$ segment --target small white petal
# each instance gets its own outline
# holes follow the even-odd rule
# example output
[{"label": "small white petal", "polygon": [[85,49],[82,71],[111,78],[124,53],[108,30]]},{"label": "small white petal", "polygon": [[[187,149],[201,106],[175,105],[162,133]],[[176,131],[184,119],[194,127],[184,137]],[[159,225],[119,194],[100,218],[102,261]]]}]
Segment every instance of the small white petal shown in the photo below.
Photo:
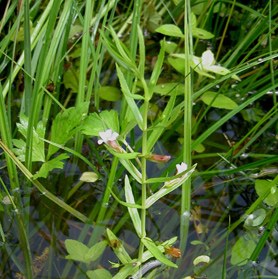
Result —
[{"label": "small white petal", "polygon": [[186,163],[182,162],[181,164],[177,164],[176,166],[177,172],[177,174],[179,174],[187,170],[188,167]]},{"label": "small white petal", "polygon": [[110,129],[107,130],[102,132],[99,132],[99,137],[100,135],[101,140],[98,141],[98,144],[107,143],[109,141],[115,141],[119,135],[118,133],[114,132]]},{"label": "small white petal", "polygon": [[214,55],[211,50],[208,50],[202,53],[202,66],[205,68],[209,67],[215,64]]}]

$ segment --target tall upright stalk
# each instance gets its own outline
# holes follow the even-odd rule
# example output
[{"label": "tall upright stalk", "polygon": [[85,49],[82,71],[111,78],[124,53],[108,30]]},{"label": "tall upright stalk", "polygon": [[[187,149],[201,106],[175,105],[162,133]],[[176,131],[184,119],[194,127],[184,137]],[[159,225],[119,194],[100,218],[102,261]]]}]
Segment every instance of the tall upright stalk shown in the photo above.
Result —
[{"label": "tall upright stalk", "polygon": [[[190,20],[190,0],[185,0],[184,9],[184,33],[185,37],[184,41],[185,63],[185,77],[184,84],[185,82],[184,99],[184,133],[183,156],[183,161],[187,164],[189,169],[191,166],[191,141],[192,101],[192,80],[190,64],[189,63],[192,52],[192,37],[190,27],[191,27]],[[180,247],[183,252],[186,247],[187,237],[188,233],[190,212],[191,196],[191,179],[189,178],[182,186],[181,209],[181,213],[180,240],[181,238]]]},{"label": "tall upright stalk", "polygon": [[[142,205],[141,214],[141,238],[144,238],[146,235],[146,209],[147,189],[147,182],[146,184],[147,177],[146,168],[147,170],[147,165],[146,156],[148,151],[147,142],[148,137],[147,132],[148,127],[147,122],[147,118],[149,103],[146,90],[145,91],[145,98],[143,115],[143,119],[142,150],[142,160],[141,158],[142,169],[141,174],[142,172],[142,176],[141,203],[141,207]],[[142,258],[144,250],[144,246],[142,242],[140,242],[139,253],[138,257],[139,261],[142,261]]]}]

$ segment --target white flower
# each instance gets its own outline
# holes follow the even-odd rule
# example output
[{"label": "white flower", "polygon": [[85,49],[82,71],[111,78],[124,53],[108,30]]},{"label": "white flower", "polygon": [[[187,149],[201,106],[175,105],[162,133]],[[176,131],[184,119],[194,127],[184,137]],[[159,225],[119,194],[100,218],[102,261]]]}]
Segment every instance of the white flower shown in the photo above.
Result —
[{"label": "white flower", "polygon": [[187,170],[188,167],[186,163],[182,162],[181,164],[176,164],[177,174],[179,174]]},{"label": "white flower", "polygon": [[119,135],[117,132],[114,132],[110,129],[107,130],[102,132],[99,132],[99,135],[101,139],[99,141],[98,139],[98,144],[106,143],[107,144],[108,142],[112,142],[116,141],[116,140]]}]

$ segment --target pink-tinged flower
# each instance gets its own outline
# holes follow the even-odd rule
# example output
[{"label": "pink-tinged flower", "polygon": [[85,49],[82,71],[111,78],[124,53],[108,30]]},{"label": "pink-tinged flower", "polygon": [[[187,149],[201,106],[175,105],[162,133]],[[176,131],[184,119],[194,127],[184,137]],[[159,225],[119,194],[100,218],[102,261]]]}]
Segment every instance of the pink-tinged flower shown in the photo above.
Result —
[{"label": "pink-tinged flower", "polygon": [[171,158],[171,156],[167,155],[160,155],[156,154],[152,154],[148,156],[147,159],[153,162],[161,163],[165,163],[169,161]]},{"label": "pink-tinged flower", "polygon": [[99,135],[101,139],[99,141],[98,139],[98,144],[100,144],[104,143],[109,144],[109,142],[115,142],[117,139],[119,135],[117,132],[114,132],[110,129],[107,130],[102,132],[99,132]]},{"label": "pink-tinged flower", "polygon": [[187,170],[188,167],[186,163],[182,162],[181,164],[176,164],[177,174],[179,174]]}]

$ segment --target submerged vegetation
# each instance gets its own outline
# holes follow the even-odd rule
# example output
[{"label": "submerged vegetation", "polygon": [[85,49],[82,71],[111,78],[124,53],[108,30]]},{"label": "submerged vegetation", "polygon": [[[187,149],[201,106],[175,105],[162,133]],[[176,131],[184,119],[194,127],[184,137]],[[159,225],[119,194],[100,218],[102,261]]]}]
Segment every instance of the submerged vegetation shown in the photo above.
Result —
[{"label": "submerged vegetation", "polygon": [[56,0],[24,1],[11,0],[1,4],[0,64],[1,68],[0,101],[0,278],[226,278],[278,278],[278,226],[278,147],[277,80],[278,38],[277,33],[278,1],[171,0],[97,1]]}]

